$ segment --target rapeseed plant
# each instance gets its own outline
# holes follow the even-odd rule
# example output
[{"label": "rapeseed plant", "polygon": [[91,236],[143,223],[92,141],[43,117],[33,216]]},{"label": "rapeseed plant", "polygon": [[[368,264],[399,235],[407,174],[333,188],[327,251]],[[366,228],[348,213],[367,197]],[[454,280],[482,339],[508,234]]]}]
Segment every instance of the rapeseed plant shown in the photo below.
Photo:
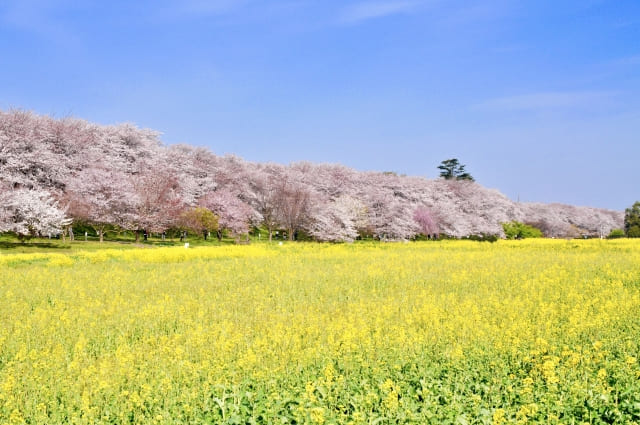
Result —
[{"label": "rapeseed plant", "polygon": [[599,241],[524,240],[486,244],[468,241],[337,245],[299,244],[94,251],[68,254],[3,254],[0,258],[0,423],[355,423],[640,423],[640,368],[637,361],[640,349],[640,243],[631,240]]}]

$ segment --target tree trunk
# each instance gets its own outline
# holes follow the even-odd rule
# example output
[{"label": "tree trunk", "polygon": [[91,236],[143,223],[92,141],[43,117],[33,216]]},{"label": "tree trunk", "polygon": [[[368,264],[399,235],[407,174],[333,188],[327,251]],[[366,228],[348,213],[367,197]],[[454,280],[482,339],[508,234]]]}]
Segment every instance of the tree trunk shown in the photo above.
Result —
[{"label": "tree trunk", "polygon": [[139,243],[140,235],[139,230],[135,230],[135,242],[136,244]]},{"label": "tree trunk", "polygon": [[294,241],[294,230],[292,229],[288,229],[288,238],[290,241]]},{"label": "tree trunk", "polygon": [[268,229],[269,241],[270,242],[272,242],[272,229]]},{"label": "tree trunk", "polygon": [[102,227],[98,229],[99,237],[99,242],[102,243],[103,243],[104,239],[104,228]]}]

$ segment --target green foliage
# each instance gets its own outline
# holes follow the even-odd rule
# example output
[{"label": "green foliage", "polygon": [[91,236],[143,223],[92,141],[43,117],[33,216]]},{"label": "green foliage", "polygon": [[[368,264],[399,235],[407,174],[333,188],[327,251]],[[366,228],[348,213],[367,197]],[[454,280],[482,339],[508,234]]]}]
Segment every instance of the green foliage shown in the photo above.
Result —
[{"label": "green foliage", "polygon": [[530,225],[516,221],[508,222],[502,224],[503,229],[505,233],[506,239],[517,239],[534,238],[538,238],[543,237],[542,231]]},{"label": "green foliage", "polygon": [[213,212],[206,208],[202,207],[196,207],[186,211],[181,215],[181,219],[180,221],[183,228],[190,230],[195,233],[198,233],[204,230],[214,232],[218,230],[218,217]]},{"label": "green foliage", "polygon": [[608,239],[612,239],[621,238],[625,237],[625,233],[623,229],[612,229],[608,236],[607,237]]},{"label": "green foliage", "polygon": [[633,206],[625,210],[625,218],[624,222],[625,226],[625,233],[627,237],[635,238],[640,236],[640,201],[638,201],[633,204]]},{"label": "green foliage", "polygon": [[72,227],[72,229],[76,236],[84,235],[85,231],[89,234],[95,235],[96,232],[95,232],[94,228],[91,224],[86,222],[82,220],[74,220]]},{"label": "green foliage", "polygon": [[447,180],[463,180],[474,181],[474,179],[469,173],[465,171],[465,165],[460,164],[458,159],[454,158],[442,161],[438,167],[441,171],[439,176]]},{"label": "green foliage", "polygon": [[489,234],[481,233],[483,234],[475,235],[470,235],[463,239],[471,240],[475,241],[484,242],[490,242],[492,243],[497,241],[498,240],[498,236],[493,234]]},{"label": "green foliage", "polygon": [[441,235],[430,237],[427,235],[421,234],[417,234],[411,239],[414,241],[437,241],[441,240],[446,239],[446,235]]}]

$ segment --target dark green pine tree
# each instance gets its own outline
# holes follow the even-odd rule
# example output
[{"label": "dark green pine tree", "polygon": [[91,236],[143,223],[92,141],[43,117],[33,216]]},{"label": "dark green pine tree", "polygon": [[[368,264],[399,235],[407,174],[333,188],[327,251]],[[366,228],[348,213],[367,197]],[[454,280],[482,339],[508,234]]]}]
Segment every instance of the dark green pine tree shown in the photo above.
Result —
[{"label": "dark green pine tree", "polygon": [[638,201],[633,204],[633,206],[625,210],[625,217],[624,221],[625,229],[625,233],[627,237],[633,238],[640,237],[640,201]]},{"label": "dark green pine tree", "polygon": [[465,165],[460,164],[458,159],[454,158],[442,161],[438,167],[441,171],[439,176],[447,180],[463,180],[474,181],[474,179],[469,173],[465,171]]}]

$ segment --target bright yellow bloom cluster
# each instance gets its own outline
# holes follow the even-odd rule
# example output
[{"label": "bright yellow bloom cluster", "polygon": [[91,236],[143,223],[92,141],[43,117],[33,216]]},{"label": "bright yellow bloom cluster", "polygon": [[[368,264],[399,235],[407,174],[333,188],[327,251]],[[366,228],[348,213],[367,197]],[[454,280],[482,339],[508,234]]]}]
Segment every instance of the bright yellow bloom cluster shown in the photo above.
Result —
[{"label": "bright yellow bloom cluster", "polygon": [[431,423],[640,423],[640,313],[640,242],[628,240],[602,241],[527,240],[490,243],[451,241],[398,244],[360,244],[342,245],[298,244],[96,251],[68,254],[0,254],[0,423],[293,423]]}]

